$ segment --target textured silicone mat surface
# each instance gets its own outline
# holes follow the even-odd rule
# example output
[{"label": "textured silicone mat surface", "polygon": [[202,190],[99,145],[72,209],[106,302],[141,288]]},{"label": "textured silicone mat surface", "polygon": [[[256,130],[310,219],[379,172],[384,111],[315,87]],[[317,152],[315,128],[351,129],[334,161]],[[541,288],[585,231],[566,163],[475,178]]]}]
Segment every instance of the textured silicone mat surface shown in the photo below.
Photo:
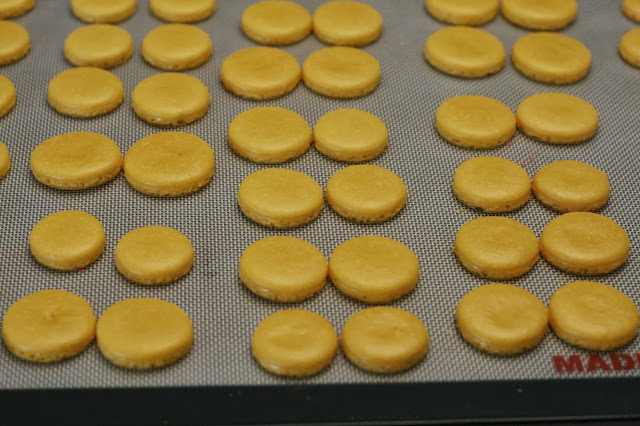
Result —
[{"label": "textured silicone mat surface", "polygon": [[[458,300],[470,289],[489,282],[468,273],[457,261],[451,249],[458,227],[481,214],[463,207],[452,194],[451,179],[458,164],[474,156],[495,155],[520,163],[531,176],[546,163],[562,159],[583,160],[609,173],[612,190],[611,201],[599,212],[617,221],[631,236],[631,259],[617,272],[595,279],[618,287],[640,305],[638,243],[640,225],[638,218],[639,149],[640,71],[623,62],[616,49],[622,34],[637,26],[623,15],[618,1],[580,0],[577,20],[562,32],[583,42],[593,54],[593,66],[587,78],[569,86],[552,86],[530,81],[516,71],[508,59],[504,70],[489,78],[466,80],[445,75],[428,66],[422,54],[426,37],[445,25],[428,16],[422,0],[369,1],[385,18],[381,39],[364,48],[381,62],[382,82],[372,94],[355,100],[336,100],[320,96],[300,84],[292,93],[270,102],[245,101],[227,92],[219,81],[219,69],[225,56],[254,44],[240,30],[240,15],[250,1],[219,1],[215,15],[197,25],[209,33],[214,45],[213,57],[206,64],[187,73],[201,79],[209,88],[213,103],[203,119],[179,129],[203,137],[216,153],[216,171],[210,184],[196,194],[171,200],[143,196],[130,187],[122,175],[106,185],[78,192],[64,192],[39,185],[29,170],[29,153],[43,140],[64,132],[89,130],[114,138],[123,153],[140,138],[163,130],[139,120],[131,108],[131,92],[138,82],[159,72],[144,62],[139,49],[146,32],[163,23],[151,15],[147,1],[139,1],[137,14],[119,25],[131,33],[136,51],[128,62],[112,70],[124,82],[125,102],[111,114],[93,119],[74,119],[57,114],[46,102],[46,86],[53,76],[71,67],[61,53],[66,35],[83,24],[71,14],[68,1],[40,0],[33,11],[15,20],[27,28],[32,38],[32,50],[24,59],[0,69],[16,85],[18,101],[13,111],[0,120],[0,140],[7,145],[12,157],[12,170],[0,183],[0,313],[18,298],[39,289],[60,288],[75,292],[89,301],[98,316],[111,304],[129,297],[158,297],[180,305],[192,318],[195,334],[194,348],[183,360],[167,368],[144,372],[129,371],[114,366],[101,356],[95,344],[77,357],[50,366],[23,362],[0,347],[0,387],[5,388],[36,388],[353,383],[387,383],[555,378],[639,376],[640,357],[630,364],[640,350],[640,338],[618,351],[628,355],[617,372],[607,353],[600,359],[564,343],[549,331],[538,348],[517,357],[501,358],[474,351],[456,332],[453,315]],[[431,348],[425,360],[404,374],[378,376],[357,369],[339,352],[329,369],[314,377],[298,381],[280,378],[263,371],[250,355],[250,336],[262,317],[291,306],[310,309],[326,317],[339,333],[348,316],[367,306],[343,297],[330,283],[313,299],[287,306],[261,300],[246,290],[237,277],[237,264],[246,245],[270,235],[292,235],[313,243],[329,258],[333,249],[347,239],[372,233],[402,241],[419,256],[421,278],[414,292],[392,304],[413,312],[425,322],[431,334]],[[245,176],[264,167],[241,159],[228,148],[225,135],[230,121],[240,112],[259,105],[278,105],[300,113],[312,126],[325,112],[344,107],[362,108],[382,118],[390,132],[389,150],[370,163],[393,169],[407,184],[409,196],[406,208],[394,220],[376,226],[350,223],[326,206],[317,221],[289,231],[270,230],[245,219],[236,204],[236,190]],[[503,147],[485,152],[462,149],[446,143],[433,128],[436,107],[447,98],[463,94],[487,95],[503,102],[514,111],[526,96],[547,91],[569,93],[590,101],[600,113],[600,128],[592,140],[576,146],[551,146],[531,139],[519,132]],[[112,256],[119,238],[132,229],[148,225],[168,225],[188,235],[196,250],[195,266],[185,278],[168,286],[149,288],[127,282],[116,270]],[[98,217],[108,234],[105,252],[97,262],[78,272],[57,272],[38,265],[29,253],[28,236],[38,219],[62,209],[82,209]],[[542,260],[525,277],[510,281],[536,294],[545,304],[558,286],[581,278],[561,272]],[[300,158],[282,166],[307,173],[324,187],[330,176],[347,165],[329,160],[312,148]],[[507,215],[529,226],[539,237],[545,225],[557,215],[532,198],[521,210]],[[508,53],[516,40],[528,32],[497,17],[483,28],[499,37]],[[302,64],[307,55],[324,46],[313,35],[286,49]],[[577,355],[583,364],[584,373],[557,373],[552,356]],[[299,1],[312,12],[320,2]]]}]

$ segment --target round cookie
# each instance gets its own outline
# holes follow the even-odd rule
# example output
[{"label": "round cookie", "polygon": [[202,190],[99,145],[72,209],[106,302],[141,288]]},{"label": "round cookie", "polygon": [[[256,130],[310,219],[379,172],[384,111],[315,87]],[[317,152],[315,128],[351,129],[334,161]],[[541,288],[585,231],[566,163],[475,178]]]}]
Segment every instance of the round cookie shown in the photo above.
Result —
[{"label": "round cookie", "polygon": [[10,112],[14,106],[16,102],[16,89],[11,80],[0,74],[0,118],[4,116]]},{"label": "round cookie", "polygon": [[625,15],[629,18],[637,22],[640,22],[640,0],[623,0],[622,5],[622,10]]},{"label": "round cookie", "polygon": [[147,78],[138,83],[132,92],[132,106],[135,112],[140,118],[149,123],[160,126],[180,126],[192,123],[205,115],[209,107],[211,98],[207,87],[198,79],[189,75],[181,73],[160,73]]},{"label": "round cookie", "polygon": [[35,6],[35,0],[3,0],[0,4],[0,19],[10,19],[15,18],[24,14],[30,10]]},{"label": "round cookie", "polygon": [[321,49],[311,53],[304,61],[302,69],[302,78],[306,86],[313,91],[322,95],[335,98],[353,98],[363,96],[373,91],[379,83],[381,71],[377,59],[363,50],[351,47],[336,46]]},{"label": "round cookie", "polygon": [[545,142],[557,144],[573,144],[585,141],[594,135],[598,127],[598,112],[590,103],[580,98],[571,95],[560,93],[539,93],[528,97],[521,102],[516,112],[516,119],[518,127],[521,131],[529,136]]},{"label": "round cookie", "polygon": [[513,211],[524,205],[529,198],[531,190],[531,182],[528,174],[521,166],[509,160],[496,157],[476,157],[463,162],[456,170],[453,180],[453,191],[457,198],[466,205],[473,208],[478,208],[488,213],[501,213]]},{"label": "round cookie", "polygon": [[532,181],[532,190],[537,199],[546,206],[559,212],[596,211],[607,203],[610,193],[609,181],[606,173],[588,164],[571,160],[562,160],[547,164],[537,172]]},{"label": "round cookie", "polygon": [[52,79],[48,86],[47,98],[50,105],[62,114],[74,117],[92,117],[105,114],[117,108],[121,103],[124,97],[124,91],[123,84],[117,76],[103,69],[92,67],[78,67],[61,72]]},{"label": "round cookie", "polygon": [[74,190],[92,187],[105,183],[116,177],[121,170],[123,161],[121,151],[115,142],[106,136],[92,132],[71,132],[52,137],[39,144],[32,152],[30,158],[30,169],[38,181],[50,187],[66,190]]},{"label": "round cookie", "polygon": [[490,149],[495,148],[505,143],[512,137],[516,130],[516,119],[510,109],[503,103],[488,97],[480,96],[456,96],[445,101],[439,106],[436,112],[435,126],[439,134],[446,140],[452,144],[466,148],[477,149]]},{"label": "round cookie", "polygon": [[407,200],[407,189],[402,179],[393,172],[383,167],[372,165],[353,165],[344,168],[335,173],[328,181],[326,187],[326,198],[330,207],[341,216],[357,222],[373,223],[386,221],[398,214],[405,205]]},{"label": "round cookie", "polygon": [[136,0],[71,0],[71,8],[75,16],[81,20],[90,23],[118,23],[128,18],[134,14],[136,10]]},{"label": "round cookie", "polygon": [[544,336],[548,327],[548,315],[546,307],[536,296],[521,288],[509,284],[491,283],[473,289],[463,296],[458,305],[455,312],[456,325],[463,338],[476,348],[489,353],[499,355],[514,355],[531,349],[538,345]]},{"label": "round cookie", "polygon": [[15,62],[24,57],[29,51],[31,46],[29,33],[27,31],[23,26],[17,23],[9,21],[0,21],[0,40],[3,40],[0,44],[0,66]]},{"label": "round cookie", "polygon": [[604,351],[613,350],[623,346],[630,342],[637,334],[640,317],[636,305],[628,296],[611,286],[597,282],[585,281],[578,281],[567,284],[555,291],[549,302],[549,320],[551,327],[558,337],[570,344],[592,351]]},{"label": "round cookie", "polygon": [[186,236],[177,230],[163,226],[146,226],[130,231],[121,238],[116,246],[114,256],[116,268],[127,279],[138,284],[149,285],[166,284],[176,281],[188,273],[194,262],[194,250],[192,244]]},{"label": "round cookie", "polygon": [[636,28],[624,34],[619,44],[619,51],[624,60],[630,64],[636,67],[640,67],[640,28]]},{"label": "round cookie", "polygon": [[306,174],[295,170],[276,168],[269,168],[260,170],[251,174],[244,179],[239,188],[237,196],[239,206],[244,215],[256,223],[266,226],[278,228],[290,228],[306,224],[318,217],[324,205],[322,189],[318,183]]},{"label": "round cookie", "polygon": [[162,367],[173,363],[185,356],[190,351],[193,341],[193,328],[189,316],[179,307],[173,304],[162,300],[151,298],[132,298],[120,301],[109,307],[98,320],[96,334],[98,347],[103,355],[114,364],[125,368],[140,369],[148,369]]},{"label": "round cookie", "polygon": [[49,215],[40,220],[33,228],[30,234],[29,241],[30,251],[37,262],[49,268],[59,270],[75,270],[87,266],[99,258],[103,251],[106,243],[104,228],[98,220],[90,214],[82,211],[71,210],[57,212]]},{"label": "round cookie", "polygon": [[578,5],[576,0],[502,0],[501,5],[501,11],[504,18],[513,24],[531,30],[560,30],[573,22],[577,14]]},{"label": "round cookie", "polygon": [[382,31],[383,19],[377,10],[366,4],[354,1],[330,1],[318,6],[313,15],[313,32],[319,40],[329,45],[358,46],[363,46],[371,43],[377,39]]},{"label": "round cookie", "polygon": [[325,114],[317,121],[313,131],[313,139],[316,149],[324,155],[334,160],[348,162],[361,162],[368,161],[379,156],[388,146],[388,131],[384,123],[376,116],[363,110],[347,108],[330,111]]},{"label": "round cookie", "polygon": [[312,22],[310,13],[302,6],[290,1],[271,0],[254,3],[245,9],[241,18],[241,27],[246,36],[260,44],[275,45],[288,45],[300,41],[309,35],[312,29]]},{"label": "round cookie", "polygon": [[254,331],[251,341],[251,352],[261,367],[270,372],[278,375],[300,377],[313,375],[328,367],[337,351],[338,345],[338,337],[331,324],[323,317],[313,312],[300,309],[289,309],[276,312],[263,319]]},{"label": "round cookie", "polygon": [[177,23],[189,23],[201,21],[206,19],[214,13],[216,9],[216,0],[150,0],[150,10],[155,16],[166,21]]},{"label": "round cookie", "polygon": [[362,369],[377,373],[396,373],[412,367],[425,357],[429,347],[429,335],[427,329],[421,320],[413,314],[398,308],[387,306],[381,306],[361,310],[352,315],[345,323],[341,335],[341,344],[346,357],[353,363]]},{"label": "round cookie", "polygon": [[329,261],[329,276],[334,285],[346,296],[368,303],[388,303],[398,299],[412,291],[418,283],[419,273],[419,262],[417,257],[410,248],[395,240],[380,236],[362,236],[345,241],[334,249]]},{"label": "round cookie", "polygon": [[273,236],[254,242],[244,250],[239,263],[239,273],[240,279],[247,288],[255,294],[266,299],[281,302],[296,302],[307,299],[320,292],[325,285],[328,271],[327,261],[322,253],[313,245],[303,240],[288,236]]},{"label": "round cookie", "polygon": [[482,25],[490,21],[496,16],[498,9],[498,0],[425,0],[425,5],[429,14],[440,21],[457,25],[466,25],[473,26]]},{"label": "round cookie", "polygon": [[42,290],[23,297],[12,304],[7,310],[2,321],[2,337],[5,344],[11,353],[24,360],[46,363],[60,361],[78,354],[88,347],[95,335],[96,321],[94,313],[90,305],[81,297],[73,293],[63,290]]},{"label": "round cookie", "polygon": [[108,24],[93,24],[78,28],[69,34],[65,40],[64,45],[64,55],[74,66],[82,66],[104,68],[110,68],[121,64],[127,61],[133,53],[133,43],[130,34],[125,30],[119,27]]},{"label": "round cookie", "polygon": [[531,269],[537,261],[539,252],[538,241],[534,233],[525,225],[510,218],[497,216],[487,216],[468,221],[458,230],[455,240],[453,249],[456,256],[463,266],[471,272],[482,277],[493,279],[512,279],[523,275]]},{"label": "round cookie", "polygon": [[540,243],[540,250],[543,257],[550,263],[556,267],[567,272],[582,275],[596,275],[610,273],[624,264],[629,257],[630,241],[628,236],[624,229],[613,220],[599,214],[588,212],[570,212],[557,217],[548,223],[541,234]]},{"label": "round cookie", "polygon": [[211,179],[214,173],[215,161],[214,152],[206,141],[195,135],[183,132],[162,132],[152,134],[137,141],[126,153],[124,159],[124,173],[126,179],[132,187],[143,194],[159,197],[174,197],[191,194],[203,188]]},{"label": "round cookie", "polygon": [[468,78],[480,78],[498,72],[504,67],[506,55],[502,42],[492,34],[482,29],[464,26],[449,26],[436,31],[430,35],[425,44],[424,55],[429,64],[440,71],[453,76]]},{"label": "round cookie", "polygon": [[183,70],[195,68],[205,63],[211,56],[213,49],[211,39],[205,31],[196,26],[176,23],[163,25],[151,30],[145,37],[142,43],[141,54],[147,62],[155,67],[165,70]]},{"label": "round cookie", "polygon": [[511,52],[511,58],[516,69],[529,78],[539,82],[551,84],[569,84],[580,80],[586,76],[589,71],[591,63],[591,55],[589,50],[581,43],[575,39],[562,34],[546,32],[528,33],[516,41]]},{"label": "round cookie", "polygon": [[226,89],[238,96],[249,99],[260,100],[277,98],[291,92],[301,79],[300,67],[296,59],[291,54],[281,49],[261,46],[242,49],[230,55],[223,61],[220,71],[220,78]]},{"label": "round cookie", "polygon": [[10,169],[10,155],[8,149],[4,143],[0,142],[0,179],[4,178],[8,173]]},{"label": "round cookie", "polygon": [[242,157],[257,163],[275,164],[285,162],[303,155],[309,148],[311,141],[311,128],[299,114],[285,108],[269,106],[252,108],[241,113],[232,120],[228,129],[228,142],[233,151]]}]

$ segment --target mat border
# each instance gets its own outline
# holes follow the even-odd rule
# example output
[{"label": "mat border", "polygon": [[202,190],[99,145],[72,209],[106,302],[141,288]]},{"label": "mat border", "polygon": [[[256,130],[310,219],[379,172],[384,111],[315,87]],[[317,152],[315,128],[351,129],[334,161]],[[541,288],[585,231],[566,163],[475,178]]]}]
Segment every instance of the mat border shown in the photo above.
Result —
[{"label": "mat border", "polygon": [[640,419],[640,379],[636,378],[605,379],[424,383],[372,385],[359,384],[343,385],[163,388],[143,388],[0,391],[0,411],[3,424],[194,424],[299,424],[303,423],[408,424],[519,421]]}]

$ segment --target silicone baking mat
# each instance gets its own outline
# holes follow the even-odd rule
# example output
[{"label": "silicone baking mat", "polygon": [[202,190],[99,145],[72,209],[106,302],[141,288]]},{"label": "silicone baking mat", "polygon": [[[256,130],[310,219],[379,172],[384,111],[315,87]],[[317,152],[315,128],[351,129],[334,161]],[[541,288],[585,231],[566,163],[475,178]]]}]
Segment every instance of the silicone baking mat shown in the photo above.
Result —
[{"label": "silicone baking mat", "polygon": [[[88,190],[67,193],[38,184],[29,170],[29,154],[41,141],[61,133],[84,130],[99,132],[115,140],[124,154],[140,138],[165,130],[140,121],[131,109],[131,93],[137,82],[160,72],[144,62],[139,51],[145,34],[163,23],[151,15],[147,1],[139,1],[135,15],[119,25],[131,33],[135,48],[132,59],[112,71],[124,82],[125,102],[112,113],[93,119],[75,119],[58,114],[46,102],[46,87],[55,75],[71,67],[62,54],[64,38],[83,24],[71,14],[68,1],[39,1],[34,10],[15,20],[31,33],[31,53],[16,63],[0,69],[17,87],[17,103],[12,112],[0,120],[0,138],[10,149],[13,169],[0,183],[0,313],[22,296],[41,289],[60,288],[75,292],[89,301],[98,316],[113,303],[129,297],[158,297],[179,305],[191,316],[196,334],[192,351],[182,360],[166,368],[142,372],[117,368],[101,356],[95,344],[77,357],[47,366],[21,361],[0,347],[0,386],[6,389],[348,384],[374,384],[615,377],[638,377],[640,339],[612,354],[586,352],[567,345],[549,331],[539,347],[524,354],[505,358],[483,354],[466,343],[455,329],[453,314],[459,299],[471,289],[488,282],[465,271],[451,251],[457,228],[482,214],[464,207],[455,199],[450,184],[457,165],[474,156],[493,155],[516,161],[532,176],[540,167],[555,160],[572,159],[587,162],[609,173],[612,199],[600,212],[618,222],[631,236],[630,260],[616,272],[595,279],[619,288],[640,305],[638,190],[640,71],[623,62],[616,49],[622,34],[637,26],[623,15],[618,1],[580,0],[577,21],[561,32],[582,41],[592,53],[594,63],[586,79],[568,86],[552,86],[534,82],[517,73],[509,59],[503,70],[490,77],[468,80],[445,75],[428,66],[422,52],[427,36],[445,26],[428,15],[422,1],[367,1],[384,16],[384,30],[379,40],[364,48],[381,62],[381,84],[371,95],[351,100],[330,99],[313,93],[301,83],[290,95],[264,102],[242,100],[226,91],[218,79],[221,62],[231,53],[256,44],[241,34],[240,17],[250,1],[219,1],[215,15],[197,25],[212,36],[214,55],[205,65],[187,72],[207,84],[213,101],[204,118],[180,129],[205,138],[216,154],[216,171],[210,184],[196,194],[174,199],[151,198],[134,191],[121,175],[110,183]],[[248,291],[238,280],[237,265],[245,246],[271,235],[294,235],[316,245],[328,259],[336,245],[360,235],[384,235],[410,246],[420,260],[420,281],[413,292],[391,305],[411,311],[424,321],[431,335],[431,348],[423,362],[403,373],[383,376],[367,373],[350,364],[340,351],[327,371],[303,380],[284,379],[264,372],[252,358],[249,345],[253,329],[267,315],[288,307],[306,308],[325,316],[339,332],[349,316],[367,306],[342,296],[329,282],[321,293],[306,302],[286,305],[263,301]],[[265,228],[244,218],[236,203],[236,190],[246,176],[265,167],[240,158],[227,146],[226,133],[230,121],[240,112],[261,105],[283,106],[301,114],[312,127],[322,115],[337,108],[352,107],[367,110],[385,121],[390,134],[389,150],[370,163],[391,169],[407,183],[409,197],[405,209],[391,221],[375,225],[356,224],[343,219],[326,206],[317,220],[299,228],[284,231]],[[502,101],[514,111],[525,97],[547,91],[569,93],[590,101],[600,113],[600,129],[590,141],[574,146],[554,146],[535,141],[518,132],[505,146],[486,152],[456,148],[440,138],[434,128],[435,111],[442,101],[461,94],[485,95]],[[148,288],[127,282],[116,270],[112,254],[119,238],[132,229],[148,225],[167,225],[187,234],[195,248],[195,265],[188,275],[172,285]],[[41,217],[62,209],[82,209],[99,218],[107,233],[107,244],[103,255],[93,264],[76,272],[58,272],[39,266],[29,254],[28,233]],[[557,287],[581,278],[561,272],[541,259],[526,276],[508,282],[526,288],[546,303]],[[300,158],[280,166],[306,172],[324,187],[329,177],[348,164],[330,161],[312,148]],[[546,224],[557,215],[532,198],[522,209],[507,215],[529,226],[538,237]],[[483,28],[500,38],[508,54],[516,40],[528,33],[498,16]],[[286,49],[302,63],[309,54],[325,46],[312,35]],[[300,1],[311,13],[321,2]]]}]

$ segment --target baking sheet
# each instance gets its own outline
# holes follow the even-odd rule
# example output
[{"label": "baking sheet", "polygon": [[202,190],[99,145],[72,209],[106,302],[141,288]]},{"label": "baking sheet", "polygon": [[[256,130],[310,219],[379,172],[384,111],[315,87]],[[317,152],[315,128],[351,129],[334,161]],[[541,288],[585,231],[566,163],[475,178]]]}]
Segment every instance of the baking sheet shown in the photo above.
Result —
[{"label": "baking sheet", "polygon": [[[443,74],[428,66],[422,52],[426,37],[445,25],[428,16],[422,1],[367,1],[385,17],[382,37],[364,49],[380,60],[382,81],[372,94],[355,100],[335,100],[315,94],[302,84],[283,98],[262,102],[242,100],[226,91],[218,79],[223,58],[240,49],[256,45],[240,32],[240,15],[251,1],[219,1],[215,15],[197,25],[209,33],[214,45],[213,57],[203,66],[187,72],[207,84],[213,100],[208,113],[196,123],[178,128],[204,138],[216,153],[216,170],[210,185],[195,194],[173,200],[148,197],[134,191],[121,176],[104,186],[77,192],[64,192],[40,185],[29,171],[29,154],[41,141],[61,133],[84,130],[99,132],[115,140],[124,154],[138,139],[163,130],[140,120],[131,109],[131,93],[138,81],[160,72],[144,62],[139,53],[144,34],[163,23],[151,15],[147,1],[139,1],[137,14],[119,25],[129,31],[135,41],[133,58],[112,70],[125,84],[125,101],[116,111],[98,118],[80,119],[61,116],[46,103],[46,86],[55,75],[71,67],[61,52],[66,35],[83,24],[72,15],[68,2],[41,0],[31,12],[17,19],[31,34],[32,50],[24,59],[0,69],[16,85],[18,100],[13,111],[0,120],[0,139],[10,148],[13,169],[0,184],[0,313],[22,296],[41,289],[62,288],[79,294],[91,304],[98,316],[113,303],[129,297],[158,297],[180,305],[192,318],[196,338],[191,353],[173,366],[146,372],[124,370],[103,359],[95,344],[78,356],[57,364],[41,365],[21,361],[0,347],[0,387],[9,389],[336,384],[373,384],[616,377],[638,377],[640,358],[631,370],[557,373],[552,357],[578,355],[586,367],[591,353],[568,346],[549,332],[538,348],[519,356],[504,358],[484,354],[470,347],[456,332],[453,315],[458,300],[470,289],[490,281],[468,274],[451,252],[456,230],[467,221],[482,215],[459,204],[450,188],[457,165],[474,156],[495,155],[520,163],[532,177],[542,165],[565,158],[587,162],[609,173],[612,199],[600,212],[618,222],[628,233],[632,243],[629,261],[617,272],[595,279],[619,288],[640,305],[638,246],[638,154],[640,71],[626,64],[618,55],[617,43],[625,32],[637,26],[623,15],[617,2],[580,0],[577,21],[561,32],[582,41],[592,53],[594,63],[587,78],[569,86],[552,86],[530,81],[516,71],[509,60],[501,72],[483,79],[464,80]],[[237,277],[237,265],[245,246],[271,235],[290,235],[312,242],[328,258],[337,244],[360,235],[384,235],[410,246],[420,260],[420,280],[414,292],[391,305],[411,311],[425,322],[431,335],[431,347],[426,359],[409,371],[393,375],[375,375],[356,368],[339,352],[328,370],[308,379],[282,379],[263,371],[251,357],[249,343],[254,327],[267,315],[288,307],[308,308],[326,317],[339,333],[348,316],[368,306],[342,296],[329,282],[322,292],[306,302],[284,305],[261,300],[245,289]],[[237,207],[236,190],[245,176],[266,166],[251,163],[235,155],[226,144],[226,131],[231,120],[240,112],[259,105],[284,106],[302,115],[312,127],[325,112],[344,107],[362,108],[380,117],[389,129],[389,149],[371,163],[391,169],[407,182],[409,203],[397,217],[383,224],[367,225],[348,222],[326,206],[316,222],[291,230],[271,230],[247,220]],[[460,149],[442,140],[434,129],[435,110],[442,101],[461,94],[485,95],[500,100],[514,111],[525,97],[547,90],[580,96],[593,104],[600,113],[600,129],[590,141],[576,146],[552,146],[530,139],[518,131],[508,144],[487,152]],[[197,253],[193,269],[185,278],[168,286],[148,288],[128,282],[116,271],[112,256],[119,238],[132,229],[148,225],[168,225],[188,235]],[[105,227],[107,244],[102,258],[81,271],[57,272],[38,265],[29,253],[28,233],[41,217],[62,209],[80,209],[95,215]],[[564,284],[581,278],[556,270],[542,259],[525,277],[508,281],[529,290],[547,304],[552,292]],[[312,148],[303,157],[280,166],[306,172],[324,188],[329,177],[348,164],[330,161]],[[538,237],[546,224],[557,215],[532,198],[521,210],[507,215],[529,226]],[[528,32],[497,17],[483,28],[500,38],[508,54],[516,40]],[[313,35],[286,49],[302,63],[308,54],[324,46]],[[633,356],[640,351],[639,339],[618,351]],[[298,1],[312,12],[321,2]],[[601,354],[610,367],[609,354]]]}]

